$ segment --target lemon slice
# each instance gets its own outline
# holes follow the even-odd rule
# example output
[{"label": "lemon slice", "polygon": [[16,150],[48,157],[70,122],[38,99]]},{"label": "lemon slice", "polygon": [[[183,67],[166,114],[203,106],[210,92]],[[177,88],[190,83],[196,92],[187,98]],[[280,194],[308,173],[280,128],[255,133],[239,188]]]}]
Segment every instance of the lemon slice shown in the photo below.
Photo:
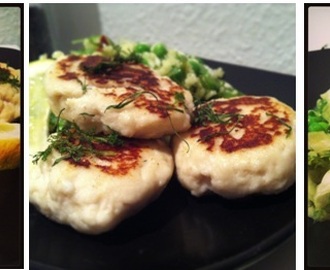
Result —
[{"label": "lemon slice", "polygon": [[16,123],[0,123],[0,170],[13,169],[18,167],[20,162],[20,124]]},{"label": "lemon slice", "polygon": [[46,94],[44,89],[43,82],[43,78],[46,71],[55,61],[51,59],[42,59],[29,63],[29,142],[30,150],[33,152],[42,150],[46,146],[47,142],[48,130],[48,120],[49,110],[50,110]]}]

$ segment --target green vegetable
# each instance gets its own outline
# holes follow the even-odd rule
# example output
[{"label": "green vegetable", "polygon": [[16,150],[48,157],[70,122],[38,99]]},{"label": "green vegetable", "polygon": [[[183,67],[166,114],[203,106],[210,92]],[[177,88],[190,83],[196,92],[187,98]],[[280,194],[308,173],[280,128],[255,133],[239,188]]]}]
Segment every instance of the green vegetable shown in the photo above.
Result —
[{"label": "green vegetable", "polygon": [[330,220],[330,143],[330,90],[321,95],[316,104],[315,108],[308,111],[308,216],[316,221]]},{"label": "green vegetable", "polygon": [[150,45],[148,44],[142,43],[138,43],[134,48],[134,52],[137,53],[149,52],[150,50]]},{"label": "green vegetable", "polygon": [[14,88],[19,89],[20,87],[20,80],[16,77],[12,75],[9,69],[9,68],[0,67],[0,84],[4,84],[7,83],[14,87]]},{"label": "green vegetable", "polygon": [[168,51],[166,47],[163,43],[156,43],[158,44],[154,44],[151,49],[154,54],[161,59],[163,59],[164,58]]},{"label": "green vegetable", "polygon": [[178,67],[173,67],[170,71],[168,75],[167,73],[168,77],[169,77],[174,81],[179,84],[182,84],[186,76],[186,74],[182,68]]}]

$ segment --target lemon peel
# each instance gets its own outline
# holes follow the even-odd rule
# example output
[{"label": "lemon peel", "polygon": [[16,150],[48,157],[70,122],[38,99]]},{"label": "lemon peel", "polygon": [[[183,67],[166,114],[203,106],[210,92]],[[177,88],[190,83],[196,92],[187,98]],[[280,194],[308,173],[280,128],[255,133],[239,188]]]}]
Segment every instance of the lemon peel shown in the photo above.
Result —
[{"label": "lemon peel", "polygon": [[0,123],[0,170],[6,170],[13,169],[19,167],[20,159],[20,124],[16,123]]}]

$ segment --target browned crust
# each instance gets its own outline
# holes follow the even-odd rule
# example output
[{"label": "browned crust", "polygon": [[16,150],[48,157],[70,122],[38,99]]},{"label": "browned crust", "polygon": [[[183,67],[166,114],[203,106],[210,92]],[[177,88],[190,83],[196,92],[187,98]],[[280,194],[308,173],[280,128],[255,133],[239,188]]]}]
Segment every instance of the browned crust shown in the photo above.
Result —
[{"label": "browned crust", "polygon": [[[135,93],[142,92],[145,94],[140,95],[133,102],[136,107],[147,109],[151,114],[156,114],[162,118],[168,117],[168,111],[173,108],[174,103],[176,108],[183,110],[184,104],[175,102],[175,93],[182,93],[184,89],[168,78],[156,76],[154,72],[147,67],[141,64],[123,63],[96,73],[88,73],[85,68],[95,67],[104,60],[110,61],[100,56],[79,56],[71,55],[57,62],[57,67],[59,70],[58,78],[67,81],[73,80],[78,81],[101,88],[104,96],[111,96],[116,99],[119,103],[130,97]],[[126,89],[125,93],[118,96],[117,97],[113,90],[116,87],[122,87]],[[78,70],[72,67],[78,63]],[[166,89],[160,85],[166,85]]]},{"label": "browned crust", "polygon": [[[225,100],[218,100],[211,103],[214,112],[220,114],[232,114],[234,119],[229,123],[203,123],[203,125],[195,126],[191,129],[190,137],[197,138],[199,142],[205,145],[209,151],[216,151],[215,145],[217,139],[221,138],[220,150],[229,153],[245,149],[249,149],[271,144],[277,136],[287,136],[289,131],[287,126],[284,123],[291,125],[290,115],[289,111],[269,97],[263,97],[245,96],[237,98]],[[250,114],[241,114],[242,110],[238,107],[243,105],[246,106],[253,106],[253,109]],[[232,135],[236,128],[245,130],[244,134],[241,138],[237,139]],[[269,115],[268,118],[264,123],[260,123],[260,117],[265,114]]]},{"label": "browned crust", "polygon": [[98,169],[107,174],[114,176],[123,176],[128,174],[132,170],[136,169],[140,164],[142,151],[148,148],[148,146],[133,140],[127,140],[123,146],[116,147],[101,143],[94,143],[93,147],[97,154],[90,155],[82,158],[78,161],[71,159],[68,160],[71,164],[77,167],[91,168],[94,167]]}]

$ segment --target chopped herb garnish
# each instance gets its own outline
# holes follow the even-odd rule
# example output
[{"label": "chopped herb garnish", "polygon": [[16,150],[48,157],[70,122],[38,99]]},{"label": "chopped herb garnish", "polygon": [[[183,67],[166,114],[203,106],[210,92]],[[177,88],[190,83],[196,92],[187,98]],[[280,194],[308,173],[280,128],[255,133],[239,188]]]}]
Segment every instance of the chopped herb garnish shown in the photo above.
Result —
[{"label": "chopped herb garnish", "polygon": [[122,101],[114,105],[110,105],[104,110],[106,111],[112,108],[115,109],[121,109],[129,104],[133,102],[139,97],[144,94],[149,94],[153,96],[157,100],[158,100],[157,96],[153,93],[149,91],[139,91],[134,93],[128,97],[126,98]]},{"label": "chopped herb garnish", "polygon": [[20,80],[16,77],[12,75],[9,69],[9,68],[0,67],[0,84],[8,83],[15,88],[18,89],[20,88]]},{"label": "chopped herb garnish", "polygon": [[205,126],[208,122],[222,124],[228,124],[239,121],[243,115],[242,114],[230,113],[217,113],[212,109],[212,105],[211,103],[207,103],[207,104],[199,106],[195,111],[195,115],[194,122],[196,125],[200,125]]},{"label": "chopped herb garnish", "polygon": [[87,93],[86,92],[88,88],[88,84],[87,86],[86,79],[83,83],[78,77],[77,79],[78,83],[81,85],[83,93]]},{"label": "chopped herb garnish", "polygon": [[287,127],[287,137],[289,137],[292,131],[292,126],[291,126],[285,121],[281,118],[271,113],[266,112],[266,115],[272,117],[274,117],[278,122],[286,127]]},{"label": "chopped herb garnish", "polygon": [[174,97],[174,98],[176,102],[176,103],[180,104],[185,102],[185,97],[183,92],[175,92]]},{"label": "chopped herb garnish", "polygon": [[[60,158],[56,159],[52,166],[54,166],[63,160],[67,160],[71,159],[75,162],[79,162],[83,157],[93,154],[92,155],[100,156],[103,155],[104,151],[98,151],[95,145],[102,143],[112,146],[122,146],[124,142],[117,132],[113,131],[109,134],[96,134],[93,130],[85,131],[79,128],[77,124],[71,122],[70,125],[67,125],[63,128],[58,128],[56,133],[51,134],[48,140],[50,143],[48,147],[43,151],[38,152],[33,158],[33,163],[36,164],[40,160],[45,161],[52,152],[53,150],[57,150],[61,154]],[[58,117],[58,122],[60,121],[60,117]]]},{"label": "chopped herb garnish", "polygon": [[231,133],[240,121],[244,115],[236,113],[216,113],[212,108],[212,103],[208,103],[206,104],[200,105],[195,111],[195,113],[194,124],[198,126],[206,126],[208,122],[209,123],[213,123],[226,125],[230,125],[230,129],[225,131],[214,132],[214,133],[206,135],[199,139],[198,141],[206,141],[217,136],[221,135],[225,135]]},{"label": "chopped herb garnish", "polygon": [[94,115],[96,114],[90,114],[86,112],[80,113],[81,116],[92,117],[96,116]]}]

